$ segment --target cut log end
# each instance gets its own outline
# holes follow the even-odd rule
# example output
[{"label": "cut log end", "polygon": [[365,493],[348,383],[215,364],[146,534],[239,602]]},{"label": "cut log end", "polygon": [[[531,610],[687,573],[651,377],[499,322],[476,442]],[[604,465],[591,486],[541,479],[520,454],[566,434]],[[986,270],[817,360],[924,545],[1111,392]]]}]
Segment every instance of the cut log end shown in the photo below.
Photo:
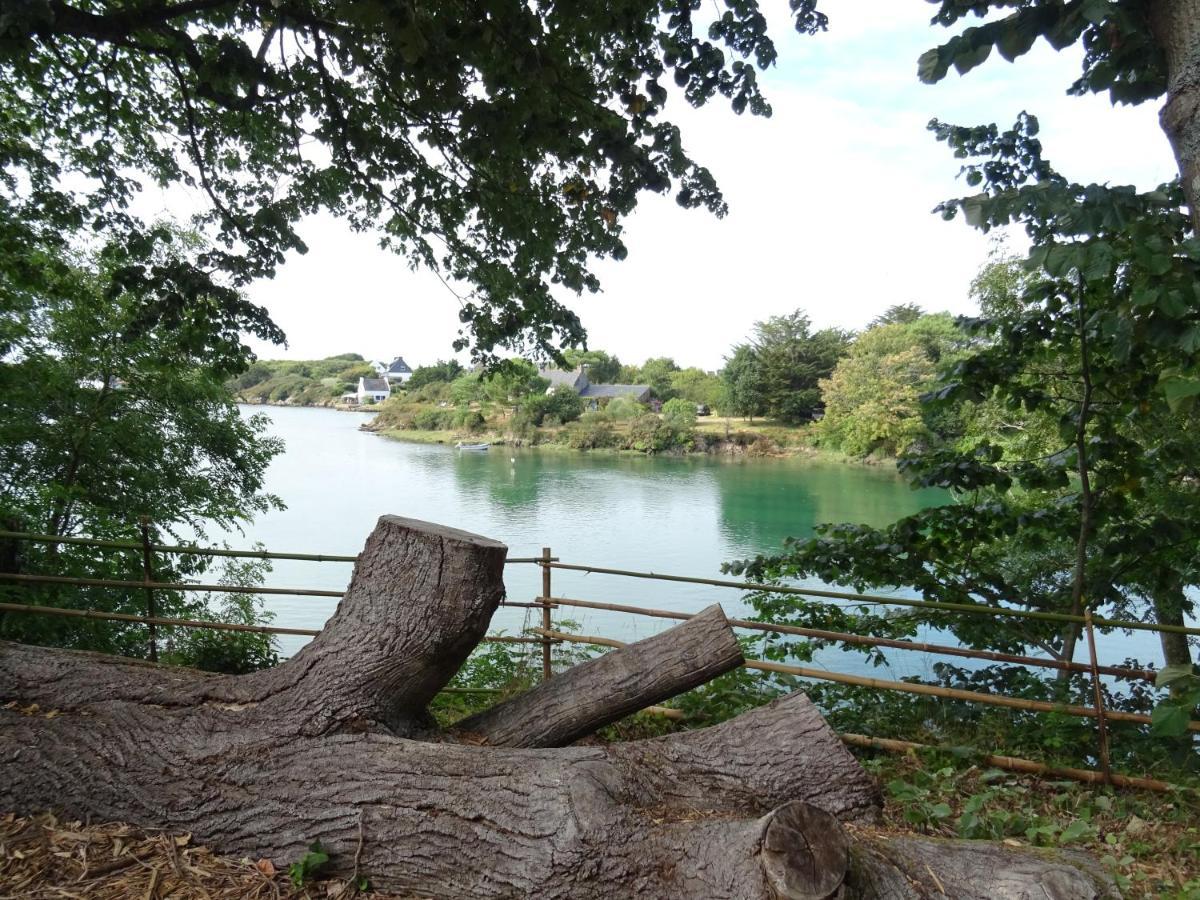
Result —
[{"label": "cut log end", "polygon": [[834,895],[845,880],[849,862],[848,842],[844,831],[835,816],[799,800],[780,807],[764,817],[760,858],[764,876],[771,888],[781,900],[824,900]]}]

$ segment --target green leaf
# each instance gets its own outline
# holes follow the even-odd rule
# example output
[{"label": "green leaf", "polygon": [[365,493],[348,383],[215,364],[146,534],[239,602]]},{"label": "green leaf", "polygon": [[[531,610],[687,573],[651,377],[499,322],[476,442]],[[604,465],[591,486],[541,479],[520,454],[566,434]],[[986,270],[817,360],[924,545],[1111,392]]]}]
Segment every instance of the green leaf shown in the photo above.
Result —
[{"label": "green leaf", "polygon": [[1045,266],[1047,273],[1054,277],[1062,277],[1075,266],[1079,248],[1075,245],[1065,244],[1055,244],[1050,247],[1046,257]]},{"label": "green leaf", "polygon": [[947,74],[948,67],[942,60],[941,48],[934,48],[922,54],[918,60],[918,76],[921,82],[931,84],[938,82]]},{"label": "green leaf", "polygon": [[1036,40],[1037,31],[1024,25],[1021,20],[1013,22],[1001,32],[996,44],[998,52],[1006,61],[1013,62],[1018,57],[1028,52]]},{"label": "green leaf", "polygon": [[1177,664],[1164,667],[1156,673],[1155,683],[1156,687],[1166,687],[1184,678],[1188,678],[1193,676],[1193,666],[1186,664]]},{"label": "green leaf", "polygon": [[1155,707],[1151,715],[1151,733],[1158,737],[1177,737],[1186,733],[1189,719],[1188,711],[1183,708],[1172,703],[1166,702]]},{"label": "green leaf", "polygon": [[1200,394],[1200,377],[1188,376],[1164,372],[1160,377],[1159,383],[1169,407],[1174,412],[1179,410],[1181,406],[1196,396]]},{"label": "green leaf", "polygon": [[1059,837],[1060,843],[1067,843],[1075,841],[1091,833],[1091,827],[1087,822],[1081,819],[1076,819],[1069,824],[1063,831]]},{"label": "green leaf", "polygon": [[976,228],[982,228],[987,224],[985,212],[990,198],[985,194],[980,193],[966,198],[962,201],[962,208],[967,224]]}]

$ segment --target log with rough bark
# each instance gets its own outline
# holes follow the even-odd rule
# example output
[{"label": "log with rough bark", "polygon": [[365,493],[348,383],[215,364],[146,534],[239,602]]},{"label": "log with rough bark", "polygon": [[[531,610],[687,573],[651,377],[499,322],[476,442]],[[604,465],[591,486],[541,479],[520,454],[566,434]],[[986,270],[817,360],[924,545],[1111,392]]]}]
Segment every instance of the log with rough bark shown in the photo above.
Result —
[{"label": "log with rough bark", "polygon": [[745,658],[720,606],[712,605],[689,620],[656,635],[579,664],[561,676],[547,680],[535,688],[458,723],[456,731],[481,737],[492,745],[514,747],[561,747],[643,708],[686,692],[740,666]]},{"label": "log with rough bark", "polygon": [[[881,857],[857,836],[848,840],[839,822],[870,823],[879,814],[879,791],[804,696],[797,693],[713,728],[626,744],[523,749],[462,743],[432,731],[426,704],[452,676],[482,635],[502,595],[503,545],[467,533],[385,516],[367,542],[345,597],[322,633],[295,657],[274,669],[246,676],[218,676],[83,653],[0,643],[0,807],[23,814],[51,809],[71,817],[127,821],[146,827],[185,831],[223,852],[271,859],[278,866],[297,860],[315,839],[329,849],[335,870],[358,868],[380,889],[433,897],[714,897],[915,896],[903,852]],[[1101,895],[1103,885],[1082,869],[1068,867],[1074,885],[1094,884],[1094,893],[1029,893],[1063,900]],[[1013,884],[1041,891],[1045,872],[1028,860]],[[591,711],[585,718],[598,723],[612,711]]]}]

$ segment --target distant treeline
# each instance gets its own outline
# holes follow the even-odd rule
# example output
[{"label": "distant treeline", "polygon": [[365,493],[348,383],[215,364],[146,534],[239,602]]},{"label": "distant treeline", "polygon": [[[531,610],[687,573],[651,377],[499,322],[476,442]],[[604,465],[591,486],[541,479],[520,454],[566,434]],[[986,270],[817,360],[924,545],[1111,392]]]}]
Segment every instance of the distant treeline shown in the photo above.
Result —
[{"label": "distant treeline", "polygon": [[[967,348],[969,340],[949,313],[925,313],[915,304],[895,305],[858,334],[840,329],[814,330],[803,310],[757,322],[746,340],[733,346],[720,371],[680,366],[670,357],[650,358],[640,365],[623,364],[617,356],[601,350],[566,350],[563,355],[569,369],[585,365],[592,383],[646,385],[650,390],[652,408],[624,397],[593,411],[567,387],[547,394],[548,382],[528,360],[510,360],[493,372],[469,371],[453,359],[419,367],[386,405],[378,428],[475,432],[498,429],[528,440],[538,428],[563,426],[581,419],[588,429],[573,428],[570,443],[584,449],[607,446],[652,449],[687,446],[692,439],[683,414],[685,404],[695,412],[769,420],[782,427],[816,423],[810,430],[813,441],[851,455],[897,455],[921,440],[951,437],[959,426],[932,418],[918,399]],[[258,361],[230,384],[240,398],[247,401],[324,406],[357,387],[358,378],[377,374],[361,355],[349,353],[314,361]],[[608,424],[638,421],[624,430],[649,435],[638,440],[613,433]],[[663,425],[666,405],[671,406],[669,435],[643,416],[653,416]]]}]

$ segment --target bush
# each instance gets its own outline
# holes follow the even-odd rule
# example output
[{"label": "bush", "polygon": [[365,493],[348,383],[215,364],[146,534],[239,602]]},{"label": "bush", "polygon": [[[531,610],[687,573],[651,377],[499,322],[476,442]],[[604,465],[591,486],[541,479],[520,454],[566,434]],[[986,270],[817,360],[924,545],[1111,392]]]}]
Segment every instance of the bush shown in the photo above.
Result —
[{"label": "bush", "polygon": [[553,424],[561,424],[577,420],[584,412],[584,402],[572,389],[560,385],[548,394],[530,395],[523,399],[520,408],[527,413],[534,425],[551,425],[550,419],[555,420]]},{"label": "bush", "polygon": [[440,409],[423,409],[416,413],[411,419],[411,428],[418,430],[434,431],[447,429],[453,427],[453,411]]},{"label": "bush", "polygon": [[620,396],[611,400],[605,410],[613,419],[620,421],[626,421],[634,418],[646,411],[646,407],[629,397]]},{"label": "bush", "polygon": [[452,421],[453,427],[466,430],[473,433],[483,430],[486,424],[486,420],[480,411],[463,408],[456,409],[452,417]]},{"label": "bush", "polygon": [[584,414],[577,422],[570,424],[564,432],[561,439],[568,447],[578,450],[606,449],[618,446],[619,440],[611,425],[611,417],[602,412],[590,412]]},{"label": "bush", "polygon": [[677,398],[667,401],[662,408],[662,420],[669,426],[678,431],[688,430],[694,427],[696,420],[696,405],[693,401],[681,398]]},{"label": "bush", "polygon": [[655,414],[645,414],[634,419],[630,424],[630,445],[632,449],[650,453],[674,449],[689,449],[693,442],[693,433],[690,428],[682,429],[674,427]]}]

